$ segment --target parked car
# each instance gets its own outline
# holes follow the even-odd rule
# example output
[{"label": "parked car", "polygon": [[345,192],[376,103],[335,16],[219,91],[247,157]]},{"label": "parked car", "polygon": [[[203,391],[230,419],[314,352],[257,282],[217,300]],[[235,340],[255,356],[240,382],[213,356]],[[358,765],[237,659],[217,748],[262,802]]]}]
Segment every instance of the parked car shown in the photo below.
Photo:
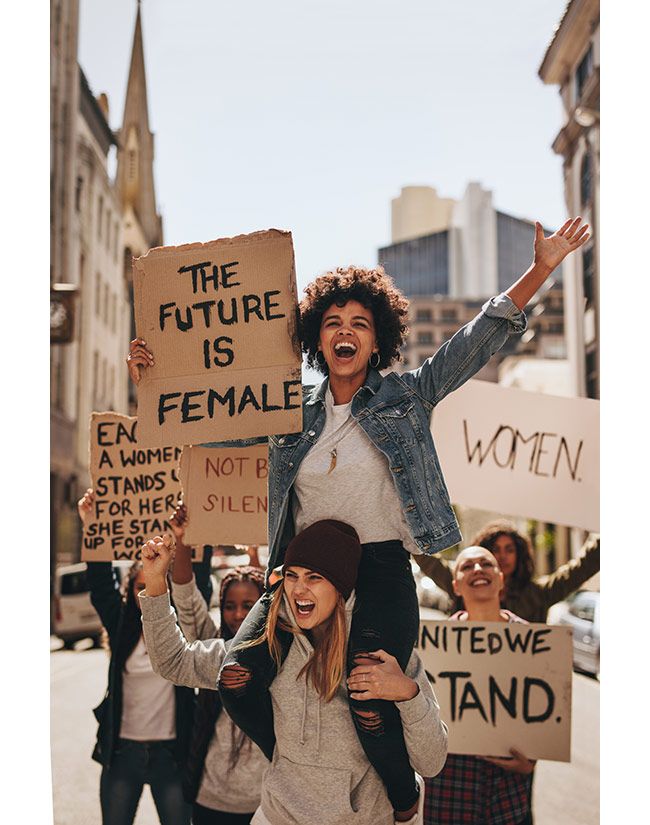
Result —
[{"label": "parked car", "polygon": [[591,674],[599,678],[600,650],[600,592],[582,590],[576,592],[565,601],[557,605],[553,623],[571,627],[573,632],[573,657],[574,669]]},{"label": "parked car", "polygon": [[412,562],[412,569],[416,584],[417,595],[420,606],[435,609],[447,613],[449,612],[452,606],[452,600],[447,593],[438,586],[430,577],[426,576],[416,564]]},{"label": "parked car", "polygon": [[53,634],[62,640],[66,649],[71,648],[75,642],[84,638],[91,638],[94,644],[98,646],[102,632],[102,625],[98,615],[91,603],[86,574],[87,567],[84,562],[72,565],[59,567],[55,571],[53,617]]}]

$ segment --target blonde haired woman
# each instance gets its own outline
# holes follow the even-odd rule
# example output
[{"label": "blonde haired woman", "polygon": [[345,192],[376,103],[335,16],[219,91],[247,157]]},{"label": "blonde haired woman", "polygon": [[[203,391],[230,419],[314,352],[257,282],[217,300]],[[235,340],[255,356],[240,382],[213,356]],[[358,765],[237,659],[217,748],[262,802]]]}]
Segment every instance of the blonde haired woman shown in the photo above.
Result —
[{"label": "blonde haired woman", "polygon": [[[295,639],[270,686],[276,742],[271,762],[263,777],[261,804],[252,821],[256,825],[394,825],[393,809],[382,781],[369,762],[358,739],[348,704],[345,675],[346,645],[354,602],[354,588],[362,549],[353,527],[328,519],[314,524],[293,538],[287,548],[281,581],[274,593],[263,635],[251,644],[267,645],[273,658],[279,659],[278,634],[288,633]],[[416,652],[412,653],[404,673],[395,658],[379,650],[372,659],[356,665],[346,683],[355,698],[369,702],[384,700],[395,702],[400,714],[409,758],[414,769],[423,776],[434,776],[443,768],[447,749],[447,730],[440,718],[438,705]],[[171,553],[161,537],[145,543],[143,550],[146,589],[141,598],[144,631],[154,669],[174,682],[196,687],[214,686],[222,655],[214,640],[187,645],[176,625],[167,592],[165,575]]]}]

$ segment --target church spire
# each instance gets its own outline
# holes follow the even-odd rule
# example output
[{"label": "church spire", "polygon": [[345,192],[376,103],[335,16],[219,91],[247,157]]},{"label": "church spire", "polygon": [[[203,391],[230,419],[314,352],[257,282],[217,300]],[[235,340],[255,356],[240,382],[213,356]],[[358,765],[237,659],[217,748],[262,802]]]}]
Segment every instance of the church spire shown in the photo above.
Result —
[{"label": "church spire", "polygon": [[140,4],[138,0],[131,58],[122,126],[118,135],[117,187],[124,213],[130,208],[134,213],[149,247],[160,245],[162,241],[162,223],[156,209],[153,169],[154,139],[149,127],[147,91]]}]

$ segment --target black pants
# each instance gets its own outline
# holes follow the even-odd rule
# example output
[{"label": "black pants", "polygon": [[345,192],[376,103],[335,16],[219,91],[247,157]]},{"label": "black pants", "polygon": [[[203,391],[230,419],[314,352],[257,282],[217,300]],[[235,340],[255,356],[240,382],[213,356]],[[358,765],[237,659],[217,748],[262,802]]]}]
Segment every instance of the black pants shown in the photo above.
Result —
[{"label": "black pants", "polygon": [[[349,674],[354,665],[355,654],[382,649],[394,656],[405,671],[417,637],[419,622],[418,602],[408,554],[399,540],[364,544],[356,588],[356,599],[349,639],[347,669]],[[268,689],[276,674],[274,663],[265,644],[234,651],[240,643],[259,638],[263,631],[272,595],[266,592],[250,612],[237,634],[222,667],[237,665],[246,668],[252,675],[244,688],[229,691],[220,680],[220,693],[224,707],[231,718],[260,748],[271,760],[275,743],[271,699]],[[407,810],[417,801],[418,790],[405,743],[399,711],[393,702],[382,700],[350,700],[352,716],[359,739],[368,759],[384,782],[390,802],[396,810]],[[292,633],[279,631],[278,635],[285,658],[292,641]],[[358,716],[356,710],[371,711],[377,715],[370,725]]]},{"label": "black pants", "polygon": [[194,802],[192,812],[192,825],[249,825],[254,813],[242,814],[224,812],[207,808]]}]

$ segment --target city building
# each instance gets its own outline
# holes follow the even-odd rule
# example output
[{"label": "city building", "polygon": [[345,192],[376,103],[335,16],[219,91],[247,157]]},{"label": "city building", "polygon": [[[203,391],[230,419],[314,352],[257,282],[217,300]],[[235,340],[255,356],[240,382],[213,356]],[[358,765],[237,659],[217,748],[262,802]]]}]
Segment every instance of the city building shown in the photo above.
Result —
[{"label": "city building", "polygon": [[50,243],[51,336],[53,343],[50,350],[50,429],[51,451],[50,486],[50,551],[52,572],[58,548],[68,546],[75,536],[76,522],[71,508],[77,491],[75,451],[76,400],[77,396],[73,370],[74,358],[70,342],[76,333],[76,289],[74,269],[76,265],[75,241],[73,232],[76,165],[76,133],[79,104],[79,80],[77,59],[79,0],[50,0],[50,17]]},{"label": "city building", "polygon": [[[445,295],[417,295],[409,298],[409,336],[401,352],[402,361],[396,365],[397,372],[417,368],[462,326],[472,320],[479,311],[488,296],[475,299],[465,298],[455,298]],[[526,309],[528,328],[522,336],[510,338],[499,352],[476,375],[477,379],[499,382],[499,367],[504,359],[515,357],[550,359],[566,359],[566,348],[564,338],[562,285],[557,282],[550,282],[538,292]]]},{"label": "city building", "polygon": [[[461,200],[439,197],[435,189],[428,187],[405,187],[391,205],[392,219],[392,243],[378,250],[378,261],[393,278],[397,286],[409,297],[439,294],[457,298],[484,298],[505,290],[531,265],[535,223],[494,209],[492,192],[470,181]],[[560,268],[557,279],[562,277]]]},{"label": "city building", "polygon": [[[163,244],[162,218],[157,212],[153,169],[154,151],[154,136],[149,126],[146,76],[140,8],[138,4],[122,125],[116,136],[118,143],[116,189],[123,217],[123,246],[122,263],[124,280],[128,288],[130,313],[128,341],[135,337],[135,324],[133,313],[132,259],[144,254],[150,249]],[[135,386],[129,382],[129,412],[134,416],[136,409]]]},{"label": "city building", "polygon": [[578,253],[569,257],[565,263],[564,275],[567,346],[574,394],[599,399],[599,154],[600,150],[599,135],[600,120],[599,109],[599,0],[570,0],[554,33],[539,69],[539,76],[545,84],[558,85],[564,112],[564,121],[552,145],[555,152],[563,157],[565,201],[568,215],[581,215],[590,225],[591,239]]},{"label": "city building", "polygon": [[[149,129],[140,10],[138,5],[122,129],[114,134],[109,124],[109,104],[105,94],[95,97],[77,60],[79,3],[52,0],[51,143],[51,496],[50,508],[51,568],[79,559],[81,535],[76,502],[90,482],[88,471],[88,424],[92,410],[130,413],[128,376],[124,362],[133,328],[132,311],[131,259],[162,243],[162,221],[156,210],[153,177],[153,137]],[[117,154],[117,174],[114,180],[109,172],[113,155]]]},{"label": "city building", "polygon": [[79,487],[84,490],[90,481],[87,470],[89,421],[91,412],[111,410],[128,413],[128,378],[124,362],[130,328],[130,303],[128,289],[123,274],[123,223],[121,207],[114,184],[108,173],[108,154],[115,151],[116,140],[108,122],[108,102],[106,96],[94,97],[83,72],[79,69],[80,101],[77,134],[77,162],[75,216],[76,231],[79,332],[78,337],[69,346],[76,356],[77,372],[76,381],[77,395],[76,458]]}]

